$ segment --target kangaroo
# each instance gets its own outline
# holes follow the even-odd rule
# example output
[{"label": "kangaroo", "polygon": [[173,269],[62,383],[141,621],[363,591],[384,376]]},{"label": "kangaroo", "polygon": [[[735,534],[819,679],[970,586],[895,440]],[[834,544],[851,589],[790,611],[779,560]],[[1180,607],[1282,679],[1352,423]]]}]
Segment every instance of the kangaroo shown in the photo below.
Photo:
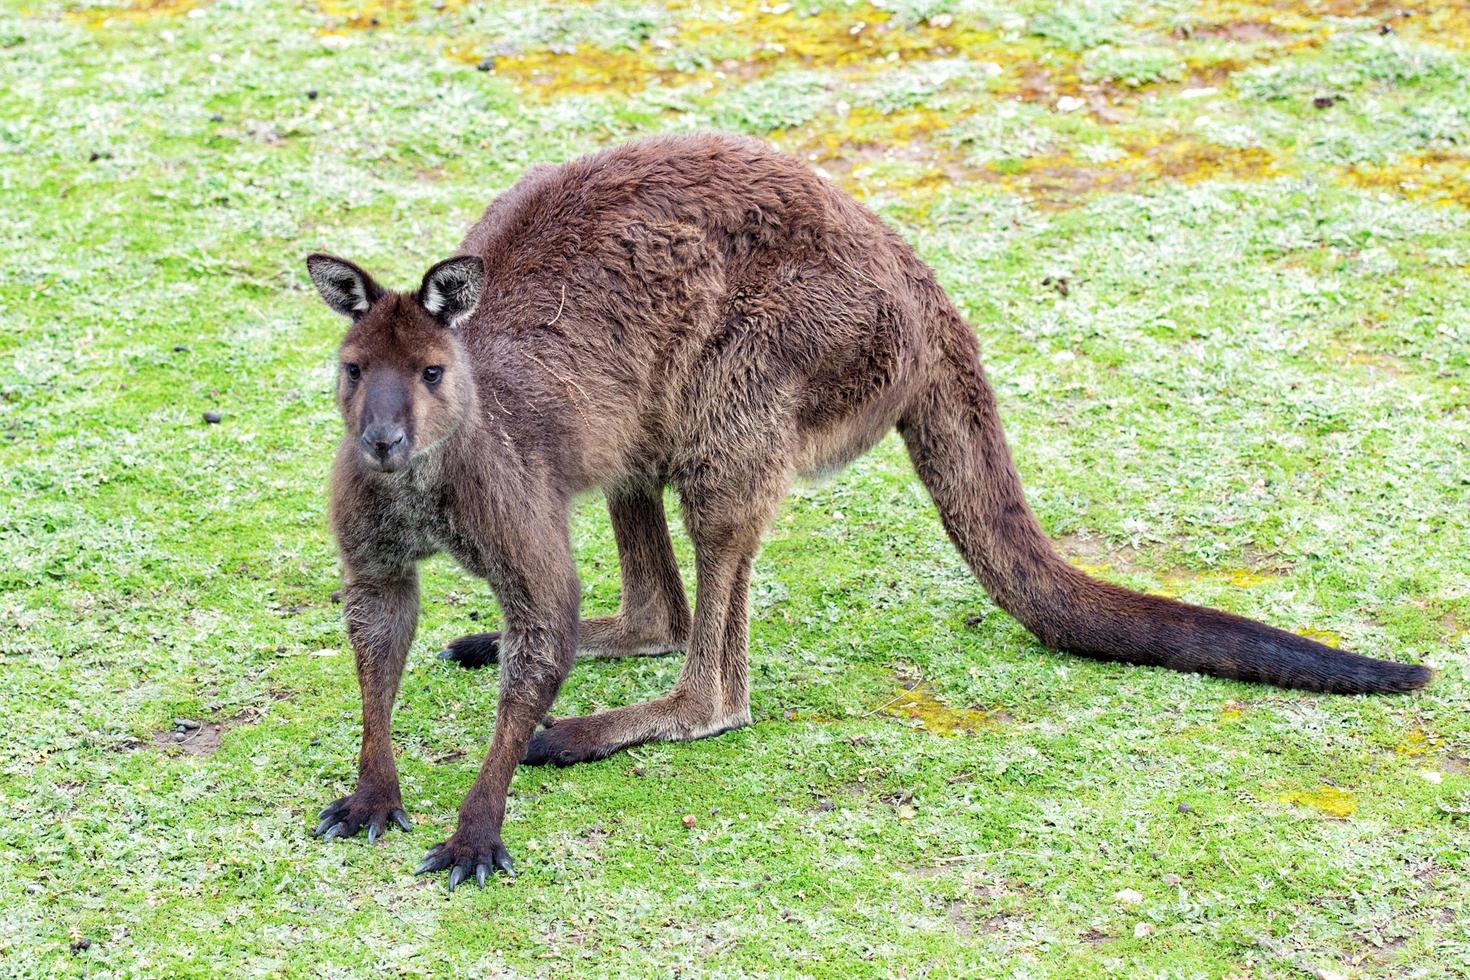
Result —
[{"label": "kangaroo", "polygon": [[[345,620],[362,692],[362,735],[358,789],[321,812],[318,837],[381,836],[391,823],[408,830],[390,739],[390,717],[418,615],[417,561],[443,551],[490,584],[504,615],[505,631],[455,639],[441,655],[467,667],[499,662],[499,698],[491,746],[449,838],[428,851],[416,874],[449,871],[448,887],[514,868],[501,836],[508,785],[517,766],[593,761],[642,742],[702,738],[750,724],[747,591],[758,545],[794,476],[832,473],[897,429],[953,543],[991,597],[1051,648],[1076,654],[1329,693],[1407,692],[1429,682],[1427,668],[1353,655],[1235,615],[1128,590],[1085,575],[1058,555],[1024,498],[971,329],[913,250],[873,214],[797,160],[744,137],[706,134],[650,138],[532,171],[488,207],[452,257],[431,267],[415,293],[388,292],[355,263],[317,253],[306,259],[310,277],[328,306],[352,321],[341,346],[337,398],[346,428],[332,467],[330,519],[341,553]],[[687,651],[670,693],[641,704],[555,721],[546,715],[578,651],[599,658]],[[567,531],[569,501],[595,488],[604,491],[619,552],[623,594],[616,615],[578,622],[580,588]],[[663,487],[675,488],[694,549],[697,584],[691,617],[663,510]]]}]

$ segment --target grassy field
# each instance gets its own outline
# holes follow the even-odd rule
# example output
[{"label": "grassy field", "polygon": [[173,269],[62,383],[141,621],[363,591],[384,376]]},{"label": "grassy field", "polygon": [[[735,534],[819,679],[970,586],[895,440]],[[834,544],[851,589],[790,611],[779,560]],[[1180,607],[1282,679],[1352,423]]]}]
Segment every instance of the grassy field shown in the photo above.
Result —
[{"label": "grassy field", "polygon": [[[1470,764],[1470,7],[1439,0],[1201,0],[790,2],[396,2],[338,0],[0,0],[0,662],[0,974],[602,975],[1445,976],[1469,974]],[[1069,658],[1046,650],[988,601],[949,546],[895,439],[830,483],[792,496],[757,563],[752,602],[753,728],[699,743],[647,746],[594,765],[517,775],[505,834],[520,875],[456,892],[409,874],[427,846],[445,837],[486,745],[496,699],[494,672],[466,674],[433,659],[443,642],[499,620],[487,588],[442,559],[425,565],[424,612],[396,717],[399,764],[415,833],[321,844],[308,835],[318,809],[353,787],[359,706],[324,515],[338,321],[310,290],[301,258],[324,247],[407,288],[524,168],[652,131],[738,129],[802,154],[893,222],[933,266],[978,330],[1033,506],[1072,559],[1106,578],[1246,614],[1366,653],[1431,664],[1440,674],[1427,691],[1400,699],[1317,696]],[[565,715],[647,699],[673,684],[678,657],[577,665],[555,708]],[[601,501],[580,502],[573,525],[589,613],[617,607],[617,559]]]}]

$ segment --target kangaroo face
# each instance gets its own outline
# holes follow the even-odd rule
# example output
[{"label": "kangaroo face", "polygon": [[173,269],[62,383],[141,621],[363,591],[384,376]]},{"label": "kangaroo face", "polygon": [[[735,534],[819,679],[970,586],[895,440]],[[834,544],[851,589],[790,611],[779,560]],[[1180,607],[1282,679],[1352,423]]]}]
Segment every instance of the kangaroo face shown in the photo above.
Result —
[{"label": "kangaroo face", "polygon": [[399,296],[380,303],[349,330],[340,350],[337,398],[349,436],[355,438],[364,466],[390,473],[403,468],[413,456],[429,451],[457,428],[470,400],[469,367],[456,339],[416,304]]},{"label": "kangaroo face", "polygon": [[365,469],[392,474],[406,467],[410,461],[428,453],[450,436],[474,407],[474,388],[470,365],[455,332],[473,310],[483,283],[483,265],[478,257],[459,256],[432,267],[416,294],[386,292],[355,264],[319,253],[307,259],[312,279],[328,306],[353,321],[340,348],[337,399],[347,432]]}]

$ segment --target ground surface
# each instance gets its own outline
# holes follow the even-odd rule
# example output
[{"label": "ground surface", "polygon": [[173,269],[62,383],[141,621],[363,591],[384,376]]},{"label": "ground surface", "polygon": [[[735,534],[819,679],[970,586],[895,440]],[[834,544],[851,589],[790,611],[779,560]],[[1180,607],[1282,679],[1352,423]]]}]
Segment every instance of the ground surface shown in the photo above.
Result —
[{"label": "ground surface", "polygon": [[[446,972],[857,975],[1465,975],[1470,964],[1470,730],[1470,181],[1470,7],[1445,0],[1068,4],[901,0],[884,8],[819,1],[729,7],[673,2],[426,4],[5,0],[0,17],[0,535],[8,559],[0,569],[0,972],[442,974]],[[894,440],[829,484],[793,495],[757,567],[753,596],[753,728],[697,744],[651,746],[577,769],[520,773],[505,835],[521,874],[480,891],[409,876],[425,847],[447,833],[490,731],[496,676],[450,669],[432,657],[444,641],[498,620],[485,587],[435,560],[396,724],[405,799],[418,832],[322,845],[307,835],[315,812],[354,784],[357,695],[322,508],[326,467],[339,426],[330,400],[339,323],[309,291],[301,257],[328,247],[407,287],[526,166],[654,130],[698,127],[741,129],[803,153],[893,221],[933,265],[977,327],[1034,506],[1074,560],[1116,581],[1218,605],[1369,653],[1432,664],[1441,674],[1426,693],[1397,699],[1325,698],[1050,654],[988,602],[951,550]],[[651,697],[672,684],[678,660],[579,664],[556,707],[571,714]],[[600,501],[586,501],[574,521],[588,611],[616,608],[616,558]]]}]

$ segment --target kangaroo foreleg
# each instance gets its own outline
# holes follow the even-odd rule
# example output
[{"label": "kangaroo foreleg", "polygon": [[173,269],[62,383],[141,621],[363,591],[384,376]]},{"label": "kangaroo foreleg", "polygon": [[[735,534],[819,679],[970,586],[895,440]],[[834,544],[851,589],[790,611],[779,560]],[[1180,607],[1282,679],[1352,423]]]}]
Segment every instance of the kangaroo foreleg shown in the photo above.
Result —
[{"label": "kangaroo foreleg", "polygon": [[406,831],[412,827],[402,807],[398,776],[391,743],[391,716],[407,652],[415,634],[418,610],[418,583],[416,571],[410,568],[397,577],[380,580],[360,579],[349,567],[343,600],[348,636],[353,647],[362,697],[363,728],[357,790],[320,811],[316,835],[323,838],[350,837],[365,829],[370,844],[393,823]]},{"label": "kangaroo foreleg", "polygon": [[483,886],[488,875],[497,871],[512,872],[513,864],[500,836],[510,781],[538,724],[544,719],[571,665],[575,647],[580,588],[571,560],[566,528],[534,527],[497,522],[495,537],[484,546],[485,570],[505,613],[507,625],[501,649],[500,693],[491,745],[477,777],[460,808],[457,828],[450,838],[429,851],[415,873],[448,870],[450,890],[472,876]]}]

